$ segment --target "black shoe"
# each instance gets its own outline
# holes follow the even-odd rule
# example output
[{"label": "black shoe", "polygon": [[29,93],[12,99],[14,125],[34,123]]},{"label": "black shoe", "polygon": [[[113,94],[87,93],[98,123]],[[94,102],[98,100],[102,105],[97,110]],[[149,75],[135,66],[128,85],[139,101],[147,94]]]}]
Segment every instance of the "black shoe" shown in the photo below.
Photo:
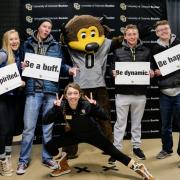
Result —
[{"label": "black shoe", "polygon": [[111,156],[108,160],[108,164],[114,165],[116,161],[117,160],[112,157]]},{"label": "black shoe", "polygon": [[139,148],[133,148],[133,152],[136,157],[141,160],[145,160],[146,158],[143,151]]}]

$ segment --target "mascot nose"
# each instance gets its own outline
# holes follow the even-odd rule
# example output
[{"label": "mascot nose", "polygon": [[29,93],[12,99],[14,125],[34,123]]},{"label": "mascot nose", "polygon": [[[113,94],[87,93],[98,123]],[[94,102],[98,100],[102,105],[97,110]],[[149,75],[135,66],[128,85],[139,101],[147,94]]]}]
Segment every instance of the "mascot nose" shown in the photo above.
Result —
[{"label": "mascot nose", "polygon": [[88,51],[92,51],[97,52],[97,51],[99,47],[98,43],[90,43],[86,45],[85,50]]}]

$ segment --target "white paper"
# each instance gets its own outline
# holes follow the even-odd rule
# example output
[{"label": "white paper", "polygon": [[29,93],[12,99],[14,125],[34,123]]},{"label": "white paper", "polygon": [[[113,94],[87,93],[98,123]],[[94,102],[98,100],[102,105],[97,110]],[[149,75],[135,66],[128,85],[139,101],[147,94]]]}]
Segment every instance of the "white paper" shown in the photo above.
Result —
[{"label": "white paper", "polygon": [[149,75],[150,67],[150,62],[116,62],[115,65],[116,74],[117,74],[115,78],[115,84],[118,85],[149,85],[150,83],[150,73]]},{"label": "white paper", "polygon": [[14,89],[22,85],[21,77],[20,76],[16,63],[15,63],[8,65],[4,67],[0,68],[0,94],[2,94],[9,91]]},{"label": "white paper", "polygon": [[156,62],[161,72],[162,76],[164,76],[180,69],[180,44],[178,45],[177,45],[162,52],[155,55],[154,56]]},{"label": "white paper", "polygon": [[23,76],[40,79],[52,81],[58,82],[59,78],[61,63],[62,59],[61,58],[57,58],[53,57],[40,55],[31,53],[26,53],[25,56],[24,63],[25,61],[28,65],[29,66],[24,68],[22,75]]}]

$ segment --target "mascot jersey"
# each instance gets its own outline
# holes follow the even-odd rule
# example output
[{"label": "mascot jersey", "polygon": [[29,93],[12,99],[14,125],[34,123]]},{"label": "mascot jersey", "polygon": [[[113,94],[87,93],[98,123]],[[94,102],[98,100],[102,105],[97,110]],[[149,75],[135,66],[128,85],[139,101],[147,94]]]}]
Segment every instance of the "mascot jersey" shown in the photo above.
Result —
[{"label": "mascot jersey", "polygon": [[111,40],[107,39],[106,37],[105,40],[102,45],[98,50],[97,52],[87,52],[89,53],[75,51],[72,49],[70,49],[70,54],[73,62],[73,66],[79,68],[79,70],[77,73],[76,77],[74,77],[74,82],[78,83],[82,89],[94,88],[101,87],[106,87],[105,82],[104,75],[105,77],[107,58],[109,50],[110,52]]}]

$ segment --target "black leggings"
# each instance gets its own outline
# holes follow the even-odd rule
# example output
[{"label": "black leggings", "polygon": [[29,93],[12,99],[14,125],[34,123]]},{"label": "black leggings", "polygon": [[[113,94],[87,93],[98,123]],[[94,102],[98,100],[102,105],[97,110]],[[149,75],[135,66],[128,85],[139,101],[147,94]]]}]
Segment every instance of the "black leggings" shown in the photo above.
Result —
[{"label": "black leggings", "polygon": [[12,146],[12,142],[13,136],[6,136],[0,135],[0,154],[4,154],[5,152],[5,146]]},{"label": "black leggings", "polygon": [[122,163],[126,166],[128,165],[131,160],[131,158],[119,151],[104,135],[99,132],[93,132],[93,135],[91,135],[84,137],[81,136],[81,137],[76,134],[69,132],[67,133],[64,134],[64,135],[54,139],[50,140],[45,146],[48,152],[53,156],[54,156],[58,155],[59,151],[58,148],[62,147],[79,143],[87,143],[92,145],[100,149],[106,153]]},{"label": "black leggings", "polygon": [[14,99],[13,95],[11,98],[11,96],[1,95],[0,98],[0,154],[4,154],[5,152],[5,146],[11,146],[12,144],[13,135],[14,127],[15,112],[14,110],[15,108]]}]

